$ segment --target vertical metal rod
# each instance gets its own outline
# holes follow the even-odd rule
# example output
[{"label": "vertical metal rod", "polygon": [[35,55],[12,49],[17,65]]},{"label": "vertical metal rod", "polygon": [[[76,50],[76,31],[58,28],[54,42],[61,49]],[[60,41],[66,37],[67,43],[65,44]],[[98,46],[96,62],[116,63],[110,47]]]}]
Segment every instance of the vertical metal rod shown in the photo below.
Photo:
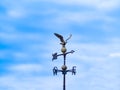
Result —
[{"label": "vertical metal rod", "polygon": [[[63,90],[66,90],[66,73],[64,73],[63,76]],[[64,54],[64,65],[66,65],[66,54]]]},{"label": "vertical metal rod", "polygon": [[64,65],[66,65],[66,54],[62,55],[64,56]]},{"label": "vertical metal rod", "polygon": [[66,78],[66,74],[63,74],[63,90],[66,90],[66,85],[65,84]]}]

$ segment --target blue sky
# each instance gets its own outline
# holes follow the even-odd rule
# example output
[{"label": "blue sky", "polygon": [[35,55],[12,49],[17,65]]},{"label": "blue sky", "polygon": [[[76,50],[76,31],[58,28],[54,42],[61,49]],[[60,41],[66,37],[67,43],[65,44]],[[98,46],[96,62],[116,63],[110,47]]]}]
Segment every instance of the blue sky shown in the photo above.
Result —
[{"label": "blue sky", "polygon": [[59,40],[54,36],[54,32],[61,34],[66,38],[71,34],[73,35],[69,41],[67,45],[67,50],[75,50],[75,53],[71,55],[68,55],[67,60],[67,64],[68,68],[72,68],[75,64],[77,67],[77,75],[73,76],[69,72],[67,75],[67,90],[120,90],[120,56],[120,29],[119,31],[120,25],[120,0],[2,0],[0,3],[0,90],[58,90],[62,90],[62,76],[60,72],[57,76],[53,76],[52,69],[54,66],[58,66],[60,69],[62,65],[62,57],[59,57],[57,61],[52,62],[52,53],[56,52],[60,53],[61,46],[59,44]]}]

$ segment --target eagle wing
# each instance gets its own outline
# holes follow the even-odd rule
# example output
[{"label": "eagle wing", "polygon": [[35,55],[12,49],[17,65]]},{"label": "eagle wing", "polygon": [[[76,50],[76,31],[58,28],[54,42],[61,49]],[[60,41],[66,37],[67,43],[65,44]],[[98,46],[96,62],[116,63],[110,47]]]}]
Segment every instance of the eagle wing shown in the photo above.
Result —
[{"label": "eagle wing", "polygon": [[66,39],[66,43],[72,36],[72,34],[70,34],[70,36]]},{"label": "eagle wing", "polygon": [[59,38],[61,42],[65,42],[62,35],[55,33],[54,34],[55,36]]}]

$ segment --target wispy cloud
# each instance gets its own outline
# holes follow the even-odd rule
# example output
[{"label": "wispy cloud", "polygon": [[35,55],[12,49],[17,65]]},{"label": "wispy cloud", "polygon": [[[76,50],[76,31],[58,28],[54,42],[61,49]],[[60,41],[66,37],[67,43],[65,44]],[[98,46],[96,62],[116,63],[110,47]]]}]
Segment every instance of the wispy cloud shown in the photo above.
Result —
[{"label": "wispy cloud", "polygon": [[113,57],[120,57],[120,53],[119,52],[117,53],[112,53],[108,56]]},{"label": "wispy cloud", "polygon": [[37,89],[35,90],[40,89],[49,90],[53,90],[58,89],[56,88],[60,85],[57,85],[61,83],[53,83],[51,82],[56,82],[54,81],[58,82],[59,78],[55,79],[54,79],[51,77],[27,77],[23,78],[19,77],[7,76],[3,77],[0,78],[1,79],[0,84],[1,84],[0,87],[4,90],[8,89],[11,90],[15,89],[16,90],[22,90],[20,89],[25,90],[27,89],[32,90]]},{"label": "wispy cloud", "polygon": [[13,65],[8,68],[8,70],[9,70],[14,73],[16,74],[20,74],[20,73],[24,75],[27,74],[38,73],[39,72],[40,73],[43,69],[41,65],[39,64],[16,64],[18,65]]}]

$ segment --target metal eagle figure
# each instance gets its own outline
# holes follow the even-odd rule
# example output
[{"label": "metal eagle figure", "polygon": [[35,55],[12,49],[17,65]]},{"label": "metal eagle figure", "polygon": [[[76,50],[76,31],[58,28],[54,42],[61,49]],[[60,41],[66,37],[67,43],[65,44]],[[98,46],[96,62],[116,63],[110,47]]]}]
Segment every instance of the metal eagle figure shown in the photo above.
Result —
[{"label": "metal eagle figure", "polygon": [[62,35],[55,33],[53,34],[60,39],[61,43],[60,44],[64,47],[69,39],[73,36],[70,34],[70,35],[65,41]]}]

